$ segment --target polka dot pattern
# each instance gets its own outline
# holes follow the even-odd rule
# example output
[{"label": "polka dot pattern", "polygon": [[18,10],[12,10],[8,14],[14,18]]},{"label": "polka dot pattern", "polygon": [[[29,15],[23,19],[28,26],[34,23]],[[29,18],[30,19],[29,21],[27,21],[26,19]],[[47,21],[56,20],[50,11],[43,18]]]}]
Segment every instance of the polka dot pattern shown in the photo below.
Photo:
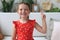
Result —
[{"label": "polka dot pattern", "polygon": [[33,32],[35,21],[36,20],[30,20],[26,23],[23,23],[23,24],[18,21],[14,21],[13,23],[17,26],[15,26],[17,33],[17,40],[34,40],[32,34],[33,36]]}]

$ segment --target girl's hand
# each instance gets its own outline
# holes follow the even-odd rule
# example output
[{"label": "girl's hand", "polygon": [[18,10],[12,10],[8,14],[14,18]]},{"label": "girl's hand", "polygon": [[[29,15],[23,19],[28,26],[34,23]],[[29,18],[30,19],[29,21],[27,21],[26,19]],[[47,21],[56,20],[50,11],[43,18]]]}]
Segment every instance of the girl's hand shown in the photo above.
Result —
[{"label": "girl's hand", "polygon": [[43,10],[39,11],[41,12],[41,16],[44,21],[46,19],[46,15],[45,15]]}]

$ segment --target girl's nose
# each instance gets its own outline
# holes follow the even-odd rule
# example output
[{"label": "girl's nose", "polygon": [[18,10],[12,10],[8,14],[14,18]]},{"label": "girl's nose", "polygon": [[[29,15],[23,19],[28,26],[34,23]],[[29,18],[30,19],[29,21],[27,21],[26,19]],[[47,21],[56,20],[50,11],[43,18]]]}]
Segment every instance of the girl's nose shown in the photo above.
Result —
[{"label": "girl's nose", "polygon": [[25,10],[23,8],[22,13],[25,13]]}]

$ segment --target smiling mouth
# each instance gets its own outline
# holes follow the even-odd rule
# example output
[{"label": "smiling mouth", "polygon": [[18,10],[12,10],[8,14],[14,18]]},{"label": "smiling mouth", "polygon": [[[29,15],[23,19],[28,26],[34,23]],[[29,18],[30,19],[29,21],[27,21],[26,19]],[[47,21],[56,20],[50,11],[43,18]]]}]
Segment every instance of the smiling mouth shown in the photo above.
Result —
[{"label": "smiling mouth", "polygon": [[25,12],[24,14],[20,14],[22,15],[26,15]]}]

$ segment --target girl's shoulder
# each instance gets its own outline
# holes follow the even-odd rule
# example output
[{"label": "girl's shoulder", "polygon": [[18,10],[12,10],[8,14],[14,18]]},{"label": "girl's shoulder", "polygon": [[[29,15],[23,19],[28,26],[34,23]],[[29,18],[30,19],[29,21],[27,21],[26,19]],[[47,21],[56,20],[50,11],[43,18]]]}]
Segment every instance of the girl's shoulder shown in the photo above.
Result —
[{"label": "girl's shoulder", "polygon": [[35,22],[35,19],[31,20],[33,19],[29,19],[30,22]]},{"label": "girl's shoulder", "polygon": [[13,20],[13,23],[16,23],[20,20]]},{"label": "girl's shoulder", "polygon": [[33,24],[37,22],[36,21],[35,19],[31,20],[33,19],[29,19],[29,22]]},{"label": "girl's shoulder", "polygon": [[30,18],[29,22],[33,27],[36,23],[35,19],[31,20]]}]

